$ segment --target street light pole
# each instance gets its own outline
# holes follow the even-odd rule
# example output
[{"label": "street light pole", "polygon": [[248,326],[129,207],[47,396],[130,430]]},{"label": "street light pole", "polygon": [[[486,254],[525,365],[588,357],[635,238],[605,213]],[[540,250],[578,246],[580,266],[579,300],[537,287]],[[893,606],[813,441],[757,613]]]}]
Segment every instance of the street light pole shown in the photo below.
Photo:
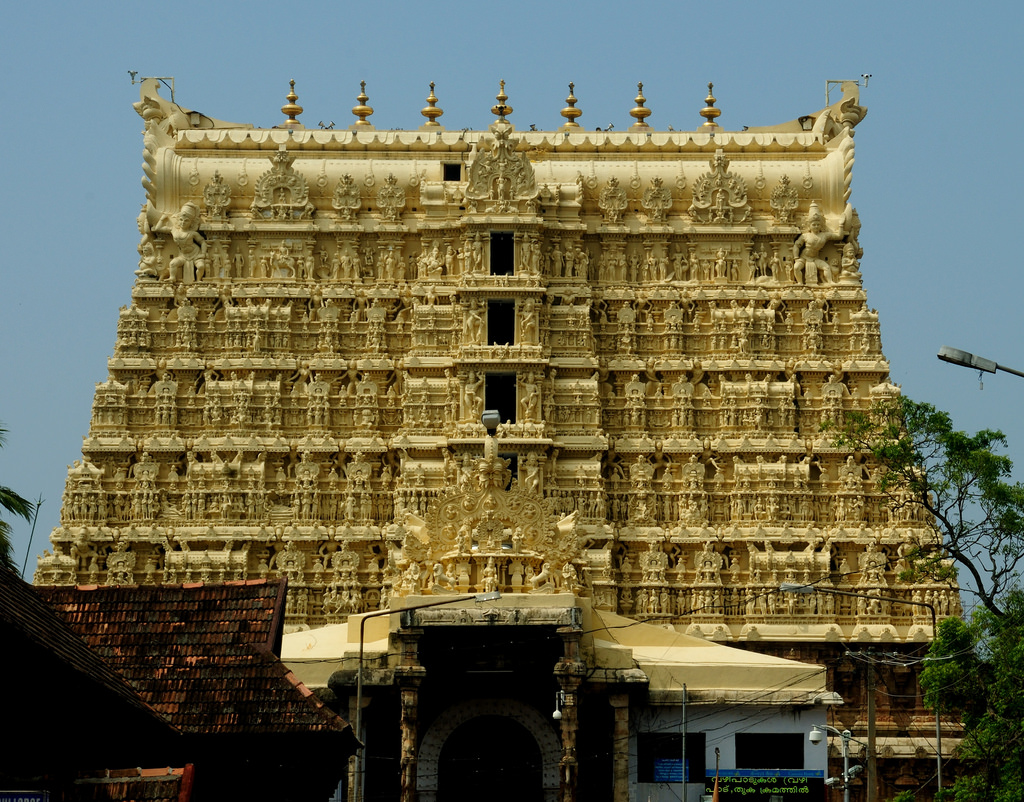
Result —
[{"label": "street light pole", "polygon": [[417,604],[395,610],[389,609],[376,611],[364,615],[360,618],[358,663],[357,667],[355,727],[356,736],[360,743],[356,755],[356,766],[352,798],[358,802],[362,799],[362,732],[361,728],[362,720],[363,677],[365,624],[368,619],[387,615],[398,614],[466,601],[482,602],[500,600],[500,592],[494,591],[470,596],[456,596],[437,601]]},{"label": "street light pole", "polygon": [[[903,604],[928,608],[931,617],[934,639],[937,634],[937,617],[935,607],[931,604],[926,602],[901,599],[893,597],[877,596],[857,593],[830,588],[823,588],[810,584],[788,583],[782,583],[778,589],[783,592],[807,594],[818,592],[856,598],[875,599],[892,603]],[[936,706],[935,715],[937,782],[938,792],[942,792],[942,751],[940,713]]]},{"label": "street light pole", "polygon": [[[849,743],[852,738],[852,734],[850,730],[839,731],[837,728],[827,725],[813,725],[811,736],[812,743],[816,743],[814,736],[814,731],[821,732],[827,732],[841,737],[844,767],[842,776],[843,782],[844,802],[850,802],[850,782],[852,776],[849,764]],[[820,742],[820,735],[818,739]]]},{"label": "street light pole", "polygon": [[1024,372],[1019,371],[999,364],[994,361],[957,349],[942,345],[937,355],[940,360],[953,364],[970,368],[984,372],[995,373],[998,369],[1024,378]]}]

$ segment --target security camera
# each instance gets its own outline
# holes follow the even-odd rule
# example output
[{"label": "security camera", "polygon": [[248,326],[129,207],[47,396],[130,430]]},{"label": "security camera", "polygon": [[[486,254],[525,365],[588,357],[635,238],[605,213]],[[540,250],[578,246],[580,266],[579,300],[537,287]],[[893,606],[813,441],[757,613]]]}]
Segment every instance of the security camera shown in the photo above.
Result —
[{"label": "security camera", "polygon": [[817,729],[812,729],[809,734],[809,739],[812,744],[819,744],[824,740],[824,735],[822,731]]},{"label": "security camera", "polygon": [[824,784],[829,787],[839,786],[842,782],[842,779],[838,777],[832,777],[826,779]]},{"label": "security camera", "polygon": [[861,765],[857,765],[850,768],[847,773],[848,777],[852,778],[856,776],[864,770],[864,767]]}]

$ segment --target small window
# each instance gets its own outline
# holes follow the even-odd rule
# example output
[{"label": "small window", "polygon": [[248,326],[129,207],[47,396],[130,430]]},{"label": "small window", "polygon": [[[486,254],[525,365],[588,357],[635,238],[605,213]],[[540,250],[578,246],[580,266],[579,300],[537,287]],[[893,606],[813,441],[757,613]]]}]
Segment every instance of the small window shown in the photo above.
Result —
[{"label": "small window", "polygon": [[510,300],[489,300],[488,305],[487,336],[489,345],[510,345],[514,343],[515,331],[515,302]]},{"label": "small window", "polygon": [[514,271],[514,232],[490,232],[490,274],[495,275],[512,275]]},{"label": "small window", "polygon": [[735,737],[736,769],[781,769],[802,770],[804,766],[804,746],[805,736],[801,733],[737,733]]},{"label": "small window", "polygon": [[457,182],[461,180],[461,163],[445,163],[443,166],[443,180],[447,182]]},{"label": "small window", "polygon": [[516,423],[517,401],[517,378],[515,373],[487,373],[485,379],[485,408],[498,410],[501,422]]},{"label": "small window", "polygon": [[[682,770],[683,762],[681,733],[638,733],[638,750],[637,781],[643,783],[678,783],[682,781]],[[685,758],[687,782],[703,782],[705,775],[705,733],[699,732],[686,734],[686,753]]]}]

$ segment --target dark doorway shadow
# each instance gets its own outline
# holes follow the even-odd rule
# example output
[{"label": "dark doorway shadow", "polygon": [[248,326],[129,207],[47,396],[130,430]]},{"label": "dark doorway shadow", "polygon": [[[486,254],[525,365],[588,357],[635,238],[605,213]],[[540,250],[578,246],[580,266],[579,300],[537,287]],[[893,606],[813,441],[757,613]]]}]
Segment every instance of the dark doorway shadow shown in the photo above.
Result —
[{"label": "dark doorway shadow", "polygon": [[469,720],[454,730],[445,742],[439,757],[438,802],[543,802],[541,753],[537,742],[527,729],[512,719],[499,716],[480,716]]}]

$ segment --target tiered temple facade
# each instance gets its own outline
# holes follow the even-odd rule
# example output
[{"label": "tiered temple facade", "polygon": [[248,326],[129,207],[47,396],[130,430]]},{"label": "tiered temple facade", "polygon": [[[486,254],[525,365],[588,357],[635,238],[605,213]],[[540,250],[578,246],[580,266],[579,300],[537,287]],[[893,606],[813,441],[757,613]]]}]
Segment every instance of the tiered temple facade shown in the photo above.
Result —
[{"label": "tiered temple facade", "polygon": [[[944,586],[901,584],[906,548],[932,533],[926,522],[890,507],[874,482],[877,469],[864,455],[838,449],[821,426],[897,393],[861,281],[858,214],[850,204],[855,126],[865,115],[854,83],[843,85],[843,99],[820,112],[772,128],[724,131],[710,93],[698,131],[656,131],[641,92],[628,131],[584,131],[572,93],[556,131],[518,131],[502,87],[488,130],[447,131],[432,89],[420,131],[375,131],[364,91],[349,130],[306,130],[293,92],[275,129],[224,123],[170,104],[146,81],[137,110],[145,122],[145,198],[132,303],[120,312],[108,379],[98,386],[82,459],[70,468],[60,521],[36,573],[37,583],[152,584],[286,576],[290,630],[343,621],[351,614],[382,609],[396,596],[489,591],[586,595],[595,609],[658,622],[706,639],[830,664],[838,692],[859,703],[859,676],[835,660],[849,641],[912,650],[933,636],[927,609],[885,599],[932,603],[941,615],[958,612],[957,595]],[[934,762],[914,737],[935,732],[911,672],[890,689],[911,699],[879,707],[879,732],[893,755],[921,759],[892,765],[890,782],[922,783]],[[498,410],[497,449],[508,464],[484,462],[484,410]],[[780,594],[786,582],[847,590],[872,598]],[[836,723],[864,732],[863,704],[836,709]],[[512,481],[500,504],[480,488]]]}]

